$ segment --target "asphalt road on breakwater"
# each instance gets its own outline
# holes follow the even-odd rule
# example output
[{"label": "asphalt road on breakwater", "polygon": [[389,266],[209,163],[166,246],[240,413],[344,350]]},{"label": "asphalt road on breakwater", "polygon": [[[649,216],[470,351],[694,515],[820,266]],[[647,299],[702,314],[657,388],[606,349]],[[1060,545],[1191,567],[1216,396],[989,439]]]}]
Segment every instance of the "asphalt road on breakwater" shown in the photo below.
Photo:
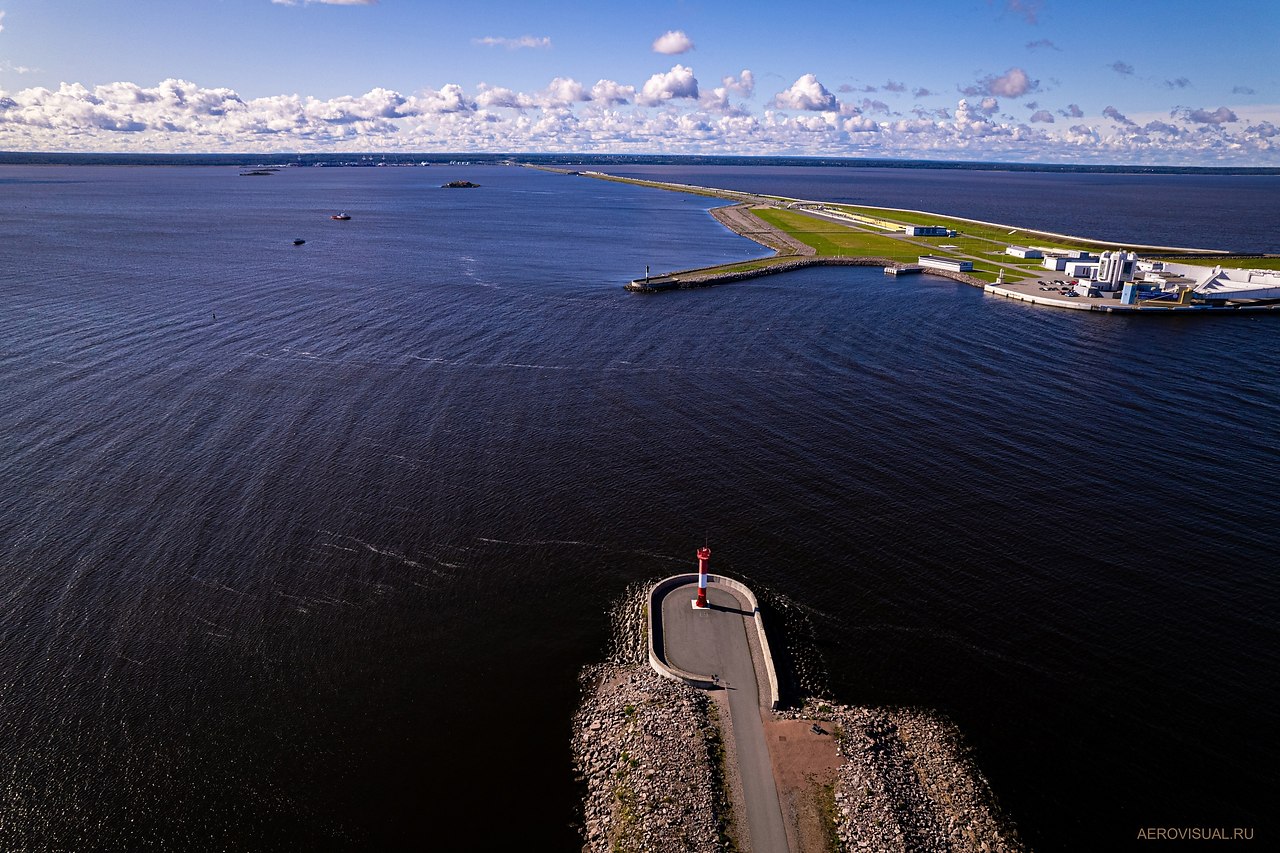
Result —
[{"label": "asphalt road on breakwater", "polygon": [[741,780],[751,849],[757,853],[789,850],[761,716],[762,704],[752,656],[748,631],[756,631],[750,607],[730,590],[712,585],[708,589],[709,610],[695,611],[689,603],[696,597],[697,585],[689,584],[670,591],[662,601],[663,638],[667,659],[670,664],[696,674],[717,675],[727,694]]}]

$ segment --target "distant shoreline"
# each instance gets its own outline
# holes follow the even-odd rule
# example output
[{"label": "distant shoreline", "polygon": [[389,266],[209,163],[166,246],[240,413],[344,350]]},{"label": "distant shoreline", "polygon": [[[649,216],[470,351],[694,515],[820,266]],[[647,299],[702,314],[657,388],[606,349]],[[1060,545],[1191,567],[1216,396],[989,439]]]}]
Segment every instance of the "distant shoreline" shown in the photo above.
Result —
[{"label": "distant shoreline", "polygon": [[347,152],[333,153],[255,152],[183,154],[173,153],[77,152],[0,152],[0,165],[94,165],[251,166],[266,163],[312,166],[443,165],[464,161],[472,165],[511,165],[516,163],[567,168],[578,166],[620,167],[645,165],[817,167],[844,168],[954,170],[1059,173],[1132,174],[1187,174],[1233,176],[1280,176],[1280,167],[1198,166],[1094,164],[1012,163],[1008,162],[775,156],[641,155],[442,152]]},{"label": "distant shoreline", "polygon": [[[1091,288],[1085,278],[1066,282],[1044,275],[1037,260],[1043,256],[1079,257],[1080,246],[1101,253],[1125,251],[1163,260],[1161,270],[1179,270],[1178,276],[1197,268],[1180,263],[1187,258],[1220,271],[1234,260],[1255,259],[1256,267],[1231,267],[1234,272],[1246,272],[1250,283],[1260,266],[1265,280],[1274,280],[1279,256],[1238,256],[1222,250],[1105,241],[920,210],[869,205],[847,205],[775,195],[618,176],[594,170],[572,170],[534,166],[545,171],[721,199],[732,203],[709,211],[724,227],[773,251],[774,255],[654,275],[649,273],[624,285],[628,291],[646,294],[731,283],[811,266],[881,266],[888,275],[928,272],[983,289],[985,293],[1048,307],[1116,313],[1163,313],[1280,312],[1274,286],[1241,287],[1238,292],[1259,294],[1254,298],[1192,299],[1197,291],[1185,284],[1169,295],[1119,302],[1120,288]],[[1017,234],[1020,243],[1037,244],[1033,254],[1011,254],[1010,237]]]}]

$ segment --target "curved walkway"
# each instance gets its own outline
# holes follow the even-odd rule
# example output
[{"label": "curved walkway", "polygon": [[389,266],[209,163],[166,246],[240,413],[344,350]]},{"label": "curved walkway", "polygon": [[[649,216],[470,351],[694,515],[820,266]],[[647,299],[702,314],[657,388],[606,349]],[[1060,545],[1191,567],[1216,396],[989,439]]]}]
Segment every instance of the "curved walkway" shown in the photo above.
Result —
[{"label": "curved walkway", "polygon": [[696,582],[670,588],[651,605],[660,608],[660,629],[654,641],[661,644],[663,659],[685,679],[701,686],[717,687],[726,691],[732,735],[735,744],[744,800],[745,823],[754,853],[782,853],[789,849],[764,731],[762,712],[773,704],[772,687],[758,683],[752,636],[758,634],[758,613],[744,595],[714,582],[708,584],[709,609],[696,611],[691,605],[697,591]]}]

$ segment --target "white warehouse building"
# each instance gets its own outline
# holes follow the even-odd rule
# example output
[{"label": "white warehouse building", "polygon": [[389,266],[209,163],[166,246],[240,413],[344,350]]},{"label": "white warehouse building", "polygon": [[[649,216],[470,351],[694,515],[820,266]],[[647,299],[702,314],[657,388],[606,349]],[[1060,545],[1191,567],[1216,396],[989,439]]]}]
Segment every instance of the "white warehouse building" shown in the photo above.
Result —
[{"label": "white warehouse building", "polygon": [[1092,279],[1098,268],[1098,260],[1092,260],[1086,261],[1082,260],[1068,260],[1064,265],[1063,270],[1068,277],[1079,279]]},{"label": "white warehouse building", "polygon": [[954,259],[934,256],[920,256],[918,260],[919,266],[929,269],[939,269],[957,272],[971,271],[973,267],[972,261]]},{"label": "white warehouse building", "polygon": [[1072,250],[1068,253],[1046,256],[1042,264],[1045,269],[1059,271],[1065,271],[1068,265],[1075,263],[1097,263],[1098,259],[1084,252]]}]

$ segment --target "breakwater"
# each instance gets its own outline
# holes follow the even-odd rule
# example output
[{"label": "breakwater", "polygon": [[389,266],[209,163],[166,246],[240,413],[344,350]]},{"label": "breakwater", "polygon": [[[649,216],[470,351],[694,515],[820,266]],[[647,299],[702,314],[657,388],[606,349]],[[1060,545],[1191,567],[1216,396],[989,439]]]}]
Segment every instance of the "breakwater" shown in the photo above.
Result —
[{"label": "breakwater", "polygon": [[[838,848],[901,852],[1018,853],[1026,849],[1013,822],[1004,814],[957,726],[942,715],[922,709],[843,705],[809,696],[764,716],[773,768],[792,850],[811,853]],[[649,637],[653,636],[650,589],[634,585],[613,609],[613,645],[607,662],[586,667],[582,674],[583,697],[572,728],[574,767],[584,788],[581,835],[585,851],[697,851],[742,847],[741,779],[735,775],[734,735],[726,726],[721,691],[698,689],[682,679],[660,676],[651,661]],[[823,760],[824,750],[836,760]]]},{"label": "breakwater", "polygon": [[[872,266],[904,270],[909,266],[888,257],[870,256],[844,256],[818,255],[815,249],[754,215],[749,204],[739,203],[712,209],[710,214],[724,226],[735,233],[774,251],[774,256],[754,261],[737,262],[670,272],[633,280],[624,286],[627,290],[639,293],[656,293],[670,290],[706,287],[737,282],[814,266]],[[968,274],[941,270],[930,270],[931,274],[941,275],[980,288],[986,284],[981,280]]]},{"label": "breakwater", "polygon": [[680,681],[661,676],[649,663],[646,617],[649,588],[645,585],[632,587],[612,609],[613,637],[608,661],[585,668],[581,676],[583,696],[573,722],[572,749],[575,771],[584,789],[581,836],[586,851],[692,851],[726,849],[725,839],[732,835],[732,811],[725,778],[724,747],[719,710],[709,694]]},{"label": "breakwater", "polygon": [[[744,269],[741,264],[723,265],[675,272],[631,281],[624,287],[629,291],[641,293],[655,293],[669,290],[707,287],[752,279],[817,266],[864,266],[904,268],[908,265],[883,257],[849,257],[809,256],[766,259]],[[941,270],[929,270],[927,274],[945,277],[979,288],[985,287],[985,281],[964,273]]]},{"label": "breakwater", "polygon": [[1015,853],[1026,850],[1015,825],[1004,815],[956,724],[937,713],[921,709],[850,706],[810,699],[791,716],[804,720],[815,719],[836,738],[841,761],[836,771],[832,798],[835,832],[845,850],[879,850],[888,853],[993,853]]},{"label": "breakwater", "polygon": [[719,775],[720,736],[717,719],[706,693],[662,677],[645,664],[603,664],[585,671],[585,696],[574,721],[573,750],[575,768],[585,787],[581,831],[584,849],[592,851],[691,851],[721,849],[720,836],[728,810],[721,805]]}]

